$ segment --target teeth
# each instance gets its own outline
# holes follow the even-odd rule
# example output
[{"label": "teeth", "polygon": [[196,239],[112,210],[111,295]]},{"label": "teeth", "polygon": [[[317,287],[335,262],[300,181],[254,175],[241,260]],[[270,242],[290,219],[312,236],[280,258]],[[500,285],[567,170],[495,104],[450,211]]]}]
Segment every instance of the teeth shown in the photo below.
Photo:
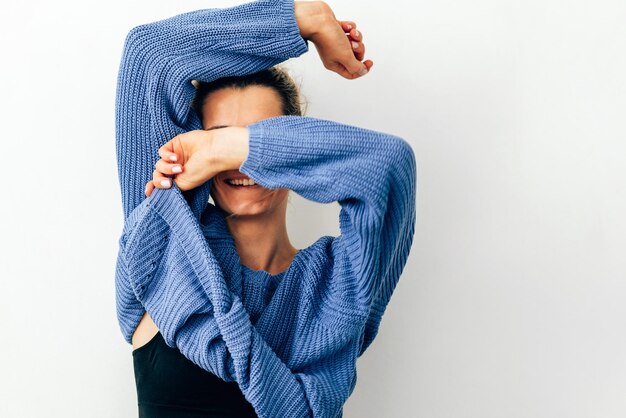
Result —
[{"label": "teeth", "polygon": [[252,179],[231,179],[227,180],[227,183],[235,185],[251,186],[256,184],[254,180]]}]

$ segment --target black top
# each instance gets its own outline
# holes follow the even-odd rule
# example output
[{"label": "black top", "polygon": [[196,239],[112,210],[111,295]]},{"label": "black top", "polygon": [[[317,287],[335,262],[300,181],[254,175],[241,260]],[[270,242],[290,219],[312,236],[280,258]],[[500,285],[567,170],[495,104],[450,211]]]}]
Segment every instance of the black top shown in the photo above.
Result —
[{"label": "black top", "polygon": [[213,418],[258,418],[252,406],[245,398],[236,381],[227,382],[210,372],[203,369],[189,360],[176,348],[167,345],[159,331],[147,343],[132,351],[139,410],[139,418],[196,418],[200,417]]}]

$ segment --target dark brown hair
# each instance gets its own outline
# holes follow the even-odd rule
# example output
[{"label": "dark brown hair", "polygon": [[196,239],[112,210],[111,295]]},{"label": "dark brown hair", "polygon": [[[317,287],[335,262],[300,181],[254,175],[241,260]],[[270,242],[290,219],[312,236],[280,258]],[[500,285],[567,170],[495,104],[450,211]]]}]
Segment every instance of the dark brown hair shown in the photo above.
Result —
[{"label": "dark brown hair", "polygon": [[191,106],[201,121],[202,119],[202,109],[205,103],[207,95],[222,88],[233,88],[242,89],[249,86],[263,86],[272,88],[278,93],[281,98],[282,106],[282,111],[284,115],[290,115],[303,116],[306,111],[301,107],[307,103],[301,103],[301,97],[299,89],[295,82],[284,67],[278,65],[249,75],[224,77],[208,82],[199,81],[193,80],[196,87],[196,94],[192,102]]}]

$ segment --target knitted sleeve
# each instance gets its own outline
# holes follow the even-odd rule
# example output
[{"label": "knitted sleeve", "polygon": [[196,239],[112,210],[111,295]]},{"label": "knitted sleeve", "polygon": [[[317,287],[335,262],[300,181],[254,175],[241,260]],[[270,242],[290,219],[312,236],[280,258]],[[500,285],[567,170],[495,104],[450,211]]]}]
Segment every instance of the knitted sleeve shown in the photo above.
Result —
[{"label": "knitted sleeve", "polygon": [[319,313],[319,323],[328,323],[332,328],[335,319],[365,321],[365,328],[360,354],[365,351],[376,335],[381,318],[406,263],[413,239],[416,216],[416,186],[417,168],[414,153],[408,142],[397,136],[319,118],[290,116],[277,116],[249,125],[249,155],[238,169],[266,188],[287,188],[310,200],[322,203],[337,201],[341,206],[339,220],[341,235],[334,240],[335,273],[316,291],[319,297],[313,310]]},{"label": "knitted sleeve", "polygon": [[116,152],[124,215],[124,220],[144,198],[144,185],[151,179],[155,163],[159,160],[158,148],[178,134],[195,129],[202,129],[201,122],[189,106],[196,91],[190,80],[210,81],[226,76],[250,74],[267,68],[308,51],[307,41],[301,37],[295,16],[293,0],[259,0],[231,7],[195,10],[158,21],[137,26],[130,30],[125,39],[117,80],[115,125],[116,129]]}]

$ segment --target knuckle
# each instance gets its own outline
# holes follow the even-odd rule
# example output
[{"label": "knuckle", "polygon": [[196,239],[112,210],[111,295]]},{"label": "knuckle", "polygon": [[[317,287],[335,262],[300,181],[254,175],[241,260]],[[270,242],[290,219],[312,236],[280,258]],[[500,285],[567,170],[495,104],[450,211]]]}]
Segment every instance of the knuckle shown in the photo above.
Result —
[{"label": "knuckle", "polygon": [[317,6],[319,11],[327,14],[332,13],[332,10],[329,4],[322,0],[317,0],[316,3]]}]

